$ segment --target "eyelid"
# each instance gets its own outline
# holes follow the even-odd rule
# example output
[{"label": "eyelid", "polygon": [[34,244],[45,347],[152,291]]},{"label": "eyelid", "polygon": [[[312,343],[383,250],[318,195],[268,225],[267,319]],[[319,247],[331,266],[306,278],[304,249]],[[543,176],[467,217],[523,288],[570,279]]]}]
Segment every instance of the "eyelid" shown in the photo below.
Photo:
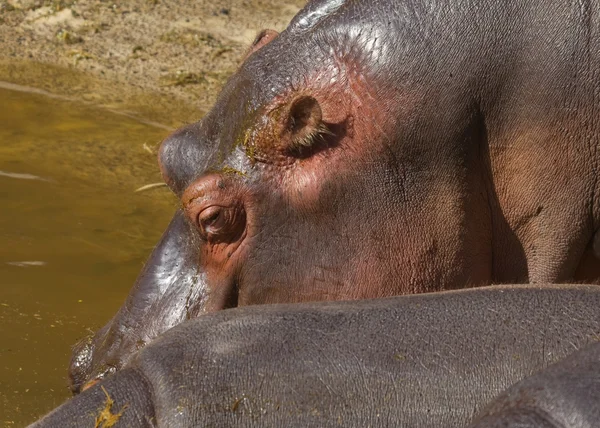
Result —
[{"label": "eyelid", "polygon": [[[212,205],[204,208],[197,213],[195,219],[195,225],[198,229],[200,234],[203,239],[209,242],[233,241],[237,239],[238,233],[242,232],[245,228],[246,220],[246,214],[243,206],[237,204],[232,206]],[[214,220],[210,220],[214,217]]]}]

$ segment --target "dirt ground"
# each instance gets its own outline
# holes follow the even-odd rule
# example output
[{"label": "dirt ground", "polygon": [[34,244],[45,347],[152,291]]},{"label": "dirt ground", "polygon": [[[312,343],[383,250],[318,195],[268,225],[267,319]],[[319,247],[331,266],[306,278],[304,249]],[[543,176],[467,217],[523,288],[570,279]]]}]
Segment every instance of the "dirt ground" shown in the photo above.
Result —
[{"label": "dirt ground", "polygon": [[258,32],[264,28],[282,29],[304,4],[305,0],[129,0],[125,1],[85,0],[0,0],[0,80],[49,92],[57,95],[128,112],[133,115],[174,127],[197,119],[210,108],[219,90],[230,74],[234,72],[242,56]]}]

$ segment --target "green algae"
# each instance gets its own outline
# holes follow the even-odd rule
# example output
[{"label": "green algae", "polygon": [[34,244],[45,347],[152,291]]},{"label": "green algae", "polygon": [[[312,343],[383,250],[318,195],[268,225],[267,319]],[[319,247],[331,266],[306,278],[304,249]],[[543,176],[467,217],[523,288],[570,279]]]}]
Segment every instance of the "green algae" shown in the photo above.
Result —
[{"label": "green algae", "polygon": [[223,174],[232,175],[236,175],[242,177],[246,176],[246,173],[243,172],[237,169],[227,166],[224,167],[219,171]]},{"label": "green algae", "polygon": [[112,412],[112,408],[114,404],[114,400],[110,396],[104,386],[100,386],[105,395],[106,399],[103,408],[99,410],[99,414],[96,416],[94,428],[112,428],[119,420],[128,406],[128,404],[124,405],[119,412],[115,413]]}]

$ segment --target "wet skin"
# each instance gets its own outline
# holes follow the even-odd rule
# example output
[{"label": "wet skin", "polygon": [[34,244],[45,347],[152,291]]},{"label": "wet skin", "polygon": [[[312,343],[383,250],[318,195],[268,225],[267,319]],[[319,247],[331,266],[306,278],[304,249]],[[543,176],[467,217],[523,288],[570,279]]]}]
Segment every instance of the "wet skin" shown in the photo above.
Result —
[{"label": "wet skin", "polygon": [[597,46],[595,2],[567,6],[557,0],[514,2],[452,0],[448,1],[312,1],[281,34],[262,33],[208,115],[199,122],[175,132],[162,144],[159,160],[165,181],[181,199],[181,207],[120,311],[93,337],[76,347],[70,372],[73,390],[122,367],[136,351],[163,332],[189,318],[227,308],[257,304],[360,299],[436,291],[498,283],[593,282],[599,279],[600,190],[598,186],[598,101],[600,58],[590,46]]},{"label": "wet skin", "polygon": [[[464,427],[501,391],[598,340],[600,329],[600,286],[541,284],[537,286],[499,286],[352,302],[327,302],[290,305],[266,305],[232,309],[199,317],[170,330],[139,352],[121,371],[83,392],[36,424],[35,428],[92,426],[106,403],[107,393],[114,401],[110,412],[121,415],[116,427],[221,427],[396,426],[417,427]],[[569,363],[558,378],[554,367],[532,380],[542,378],[562,406],[541,405],[550,420],[573,419],[575,423],[558,426],[576,428],[595,426],[577,422],[598,414],[597,377],[600,348],[594,344],[588,353],[594,364],[582,370]],[[570,370],[574,379],[586,373],[589,396],[582,387],[575,396],[568,381]],[[512,403],[513,409],[534,413],[526,401]],[[541,397],[540,387],[531,389]]]}]

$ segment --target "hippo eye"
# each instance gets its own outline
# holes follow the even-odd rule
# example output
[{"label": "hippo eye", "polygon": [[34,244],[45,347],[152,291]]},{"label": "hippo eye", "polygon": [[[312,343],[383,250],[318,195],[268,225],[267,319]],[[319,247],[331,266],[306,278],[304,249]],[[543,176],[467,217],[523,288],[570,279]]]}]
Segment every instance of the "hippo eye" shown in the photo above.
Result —
[{"label": "hippo eye", "polygon": [[218,233],[226,224],[225,218],[222,207],[218,206],[213,206],[204,210],[199,214],[198,219],[198,224],[201,230],[207,235]]},{"label": "hippo eye", "polygon": [[241,223],[246,219],[242,209],[238,207],[224,207],[215,205],[204,209],[198,215],[197,220],[197,224],[200,232],[203,237],[210,242],[226,240],[233,237],[240,228]]}]

